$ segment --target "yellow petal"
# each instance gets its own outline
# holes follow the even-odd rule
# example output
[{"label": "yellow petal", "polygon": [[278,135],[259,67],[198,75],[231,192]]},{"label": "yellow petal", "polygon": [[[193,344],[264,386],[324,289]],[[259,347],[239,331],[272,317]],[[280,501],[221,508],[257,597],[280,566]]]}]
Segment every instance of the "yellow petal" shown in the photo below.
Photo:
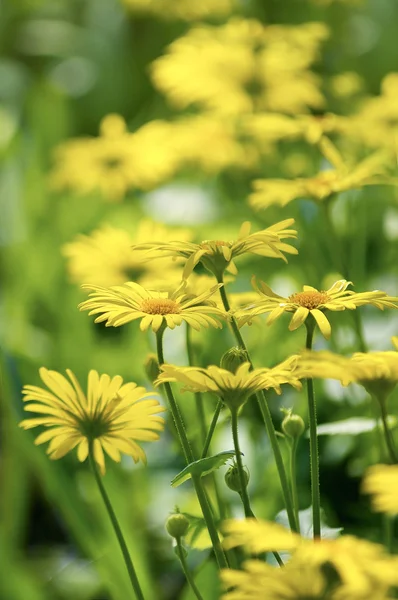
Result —
[{"label": "yellow petal", "polygon": [[330,339],[331,333],[331,327],[329,322],[327,318],[323,312],[318,309],[314,309],[310,311],[319,327],[320,330],[325,339]]},{"label": "yellow petal", "polygon": [[308,309],[304,307],[299,307],[294,313],[289,325],[289,331],[293,331],[300,327],[305,321],[309,313]]}]

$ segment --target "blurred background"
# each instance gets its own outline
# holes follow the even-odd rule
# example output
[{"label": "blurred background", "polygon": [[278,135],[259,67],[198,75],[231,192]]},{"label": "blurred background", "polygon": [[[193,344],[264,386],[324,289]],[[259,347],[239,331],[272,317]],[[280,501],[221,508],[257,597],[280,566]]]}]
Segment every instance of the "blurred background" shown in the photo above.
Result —
[{"label": "blurred background", "polygon": [[[398,221],[396,174],[397,79],[390,75],[396,68],[397,2],[390,0],[3,0],[0,6],[0,346],[1,350],[0,547],[0,596],[2,600],[125,600],[130,594],[128,578],[89,469],[73,456],[51,463],[42,447],[33,446],[34,436],[16,427],[23,416],[21,385],[40,384],[38,368],[43,366],[63,372],[70,367],[84,383],[90,367],[150,387],[142,361],[154,348],[154,336],[141,334],[136,324],[107,329],[76,308],[87,296],[80,283],[117,284],[130,279],[150,286],[180,280],[180,264],[172,261],[143,265],[129,250],[133,243],[162,239],[235,239],[243,221],[252,221],[252,232],[293,216],[297,222],[299,255],[289,257],[289,264],[247,255],[238,261],[239,275],[228,282],[230,293],[251,292],[250,279],[254,273],[282,296],[300,290],[304,283],[324,290],[340,277],[353,281],[355,291],[378,289],[397,295]],[[128,459],[108,469],[105,482],[128,539],[147,598],[191,599],[163,523],[175,505],[195,518],[200,514],[188,482],[173,490],[169,481],[185,466],[168,429],[158,443],[147,446],[148,466],[135,465]],[[344,435],[326,426],[320,439],[322,500],[327,525],[378,541],[380,518],[372,515],[358,488],[365,467],[379,460],[379,445],[362,420],[374,417],[373,407],[361,387],[342,388],[330,383],[317,385],[320,424],[355,418]],[[318,143],[324,134],[338,146],[346,173],[374,153],[386,153],[386,170],[367,171],[327,204],[306,189],[285,205],[259,206],[247,201],[256,179],[298,180],[331,168],[332,157]],[[256,407],[248,402],[242,417],[242,444],[251,476],[251,493],[256,514],[273,519],[283,506],[271,453]],[[364,349],[391,350],[390,337],[398,333],[398,315],[372,309],[361,311],[360,323],[349,312],[332,314],[332,350],[348,353]],[[271,366],[304,346],[304,331],[289,332],[284,318],[268,329],[263,319],[242,330],[257,365]],[[217,575],[203,535],[192,538],[189,560],[206,600],[219,598]],[[198,365],[216,364],[234,340],[227,328],[193,334]],[[269,402],[277,425],[282,420],[281,405],[305,415],[305,397],[288,391],[281,399],[270,394]],[[302,440],[299,451],[299,481],[302,509],[310,506],[308,440]],[[166,333],[167,361],[187,364],[183,327]],[[197,436],[193,399],[187,394],[179,397],[193,439]],[[232,443],[225,418],[219,426],[213,451],[230,450]],[[246,73],[262,55],[265,43],[267,73],[264,79]],[[239,499],[223,485],[222,491],[235,515],[241,514]],[[215,399],[208,397],[205,405],[210,419]],[[393,397],[389,412],[395,415],[396,401]],[[196,285],[204,285],[200,268]],[[317,337],[316,348],[327,346]]]}]

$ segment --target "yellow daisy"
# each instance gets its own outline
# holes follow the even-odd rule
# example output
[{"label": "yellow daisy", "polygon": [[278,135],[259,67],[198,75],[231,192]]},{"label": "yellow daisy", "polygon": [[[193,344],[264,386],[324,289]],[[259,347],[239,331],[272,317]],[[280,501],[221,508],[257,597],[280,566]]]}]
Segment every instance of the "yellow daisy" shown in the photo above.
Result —
[{"label": "yellow daisy", "polygon": [[163,325],[173,329],[185,322],[196,330],[210,325],[218,328],[222,326],[217,318],[226,318],[225,312],[216,307],[215,303],[208,299],[221,287],[217,285],[199,295],[195,296],[186,294],[186,282],[184,281],[172,292],[164,292],[150,291],[133,282],[128,282],[120,286],[105,288],[98,286],[84,285],[83,288],[94,290],[90,295],[89,299],[79,304],[80,310],[88,310],[90,315],[98,315],[94,323],[106,322],[106,326],[120,326],[137,319],[141,319],[140,328],[143,332],[150,327],[156,333]]},{"label": "yellow daisy", "polygon": [[388,296],[385,292],[376,290],[369,292],[356,293],[346,288],[352,283],[345,280],[336,281],[327,291],[320,291],[313,287],[305,285],[303,291],[294,293],[288,297],[283,297],[274,293],[272,289],[263,282],[257,283],[253,280],[254,286],[263,298],[257,302],[237,311],[235,314],[240,326],[251,321],[255,316],[266,313],[270,313],[267,319],[267,325],[271,324],[285,312],[293,313],[289,326],[290,331],[296,330],[305,322],[309,315],[313,316],[323,336],[329,340],[331,333],[331,326],[323,311],[328,310],[335,311],[354,310],[361,305],[372,305],[382,310],[386,308],[397,308],[398,298]]},{"label": "yellow daisy", "polygon": [[279,395],[281,392],[280,385],[286,383],[300,389],[301,385],[299,378],[295,371],[297,356],[293,356],[272,368],[261,368],[252,370],[248,362],[241,364],[234,373],[220,367],[212,365],[206,368],[192,367],[180,367],[167,364],[161,365],[161,372],[158,379],[155,383],[160,384],[166,381],[184,383],[183,391],[202,392],[209,392],[218,396],[230,407],[242,406],[250,396],[263,389],[274,388]]},{"label": "yellow daisy", "polygon": [[389,184],[395,183],[392,178],[388,178],[386,172],[388,161],[387,154],[380,152],[372,155],[355,165],[346,164],[335,146],[326,138],[322,138],[320,146],[325,157],[332,165],[334,169],[323,170],[313,177],[292,180],[276,179],[262,179],[254,181],[254,191],[249,197],[249,204],[256,209],[262,209],[275,204],[285,206],[296,199],[307,198],[319,202],[329,199],[333,194],[370,185],[377,185],[382,183]]},{"label": "yellow daisy", "polygon": [[250,234],[251,226],[249,222],[243,223],[236,241],[212,240],[204,240],[198,244],[181,241],[173,241],[164,243],[156,241],[135,245],[132,249],[147,251],[146,256],[153,258],[169,256],[177,257],[181,256],[187,259],[182,277],[187,278],[197,264],[201,262],[205,268],[218,277],[226,270],[233,274],[238,273],[234,261],[236,257],[245,253],[249,253],[267,257],[280,258],[287,262],[283,253],[297,254],[297,250],[282,240],[297,237],[297,231],[288,228],[294,223],[294,219],[287,219],[258,232]]},{"label": "yellow daisy", "polygon": [[177,234],[187,241],[191,238],[190,230],[170,228],[146,219],[140,221],[135,235],[131,235],[128,231],[108,225],[104,225],[89,235],[78,235],[75,240],[66,244],[62,248],[62,253],[68,258],[68,269],[72,281],[79,284],[86,283],[103,286],[119,285],[131,280],[152,289],[163,289],[171,285],[177,285],[181,278],[181,270],[177,262],[168,258],[160,259],[155,261],[145,260],[141,253],[131,250],[132,245],[148,239],[161,239],[165,241],[175,238]]},{"label": "yellow daisy", "polygon": [[243,571],[223,570],[222,579],[226,588],[235,588],[223,595],[223,600],[262,600],[266,588],[269,600],[284,600],[302,598],[308,598],[332,600],[367,600],[371,598],[387,600],[389,589],[398,584],[398,558],[389,556],[382,546],[350,536],[343,536],[334,540],[326,539],[315,543],[290,532],[280,525],[259,520],[247,519],[243,521],[227,521],[225,525],[226,537],[223,544],[227,548],[244,545],[249,552],[258,554],[270,551],[292,551],[292,558],[283,568],[273,567],[259,560],[253,560],[245,562]]},{"label": "yellow daisy", "polygon": [[165,410],[154,398],[154,394],[133,383],[123,384],[123,379],[119,376],[111,377],[106,374],[99,375],[95,370],[89,371],[86,394],[82,389],[73,372],[66,369],[69,380],[61,374],[42,367],[39,372],[41,378],[47,389],[31,385],[24,386],[23,391],[26,411],[38,413],[44,416],[24,420],[19,424],[24,430],[40,426],[48,428],[35,439],[35,445],[50,442],[47,451],[51,459],[60,459],[77,446],[77,454],[79,461],[85,461],[92,447],[93,457],[104,474],[105,470],[104,450],[112,460],[120,462],[120,453],[131,455],[135,462],[141,461],[146,462],[146,454],[136,441],[153,441],[159,438],[158,431],[163,431],[164,419],[157,414]]},{"label": "yellow daisy", "polygon": [[398,514],[398,465],[374,465],[367,470],[362,486],[362,492],[372,495],[372,506],[375,511],[394,515]]}]

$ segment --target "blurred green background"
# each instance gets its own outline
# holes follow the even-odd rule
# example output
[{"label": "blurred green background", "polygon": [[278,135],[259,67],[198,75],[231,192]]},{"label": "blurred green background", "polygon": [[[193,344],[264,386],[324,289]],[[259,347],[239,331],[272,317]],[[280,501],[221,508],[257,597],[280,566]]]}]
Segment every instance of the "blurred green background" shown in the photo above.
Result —
[{"label": "blurred green background", "polygon": [[[0,495],[0,596],[2,600],[125,600],[130,594],[128,577],[88,467],[70,456],[61,461],[49,462],[42,447],[33,446],[33,436],[16,427],[23,414],[20,390],[24,383],[39,384],[38,368],[72,369],[83,383],[90,368],[149,385],[142,367],[143,357],[155,348],[152,335],[143,336],[134,323],[119,329],[107,329],[76,309],[86,294],[70,279],[61,247],[80,233],[88,234],[104,223],[126,228],[133,236],[143,218],[191,229],[196,239],[232,238],[246,219],[253,222],[253,231],[289,217],[297,219],[299,256],[290,258],[288,267],[279,261],[245,257],[231,291],[248,291],[253,272],[283,294],[308,284],[321,288],[344,275],[354,282],[356,291],[379,289],[398,295],[398,198],[394,186],[377,186],[341,194],[332,214],[347,272],[342,274],[335,262],[336,244],[318,206],[307,199],[255,214],[246,201],[253,179],[266,171],[267,177],[287,177],[282,161],[293,152],[306,154],[313,174],[321,165],[321,157],[300,142],[279,145],[253,172],[231,168],[210,174],[193,166],[151,190],[131,190],[122,203],[108,203],[99,192],[83,195],[68,191],[50,191],[49,178],[56,146],[69,138],[98,135],[100,120],[109,113],[122,114],[131,132],[154,119],[173,119],[179,114],[151,82],[149,65],[193,25],[191,21],[173,16],[173,11],[157,15],[148,10],[137,11],[114,0],[3,0],[0,9],[0,278],[1,416]],[[302,0],[244,0],[235,3],[232,13],[271,24],[295,24],[322,20],[332,31],[314,68],[322,78],[327,102],[325,110],[350,115],[352,100],[330,93],[329,79],[351,70],[363,77],[363,96],[379,94],[382,78],[396,68],[396,40],[398,5],[394,0],[309,2]],[[188,483],[174,490],[169,482],[184,464],[167,429],[160,441],[147,447],[148,468],[127,460],[108,469],[105,483],[122,523],[148,599],[190,599],[163,522],[176,504],[189,513],[199,514]],[[379,459],[373,433],[320,437],[322,501],[329,525],[373,539],[378,539],[379,518],[370,514],[368,501],[359,494],[359,483],[365,467]],[[257,515],[272,518],[282,507],[275,469],[256,408],[248,404],[243,415],[242,434],[245,458],[251,472],[251,491]],[[243,330],[257,365],[271,365],[303,347],[304,331],[289,333],[284,318],[270,329],[257,325]],[[372,415],[371,406],[362,390],[318,384],[319,423]],[[362,311],[365,341],[370,349],[390,349],[390,337],[398,332],[397,314]],[[201,365],[214,364],[234,341],[226,328],[194,335]],[[216,572],[207,550],[193,549],[188,559],[208,600],[218,597]],[[352,314],[332,314],[333,349],[349,353],[359,349]],[[302,509],[310,504],[307,440],[300,445],[299,479]],[[168,361],[186,365],[183,330],[166,333]],[[278,407],[295,405],[296,410],[305,415],[305,399],[290,392],[281,399],[269,396],[276,424],[283,418]],[[220,425],[215,450],[229,450],[232,445],[227,425]],[[193,404],[188,394],[180,398],[187,423],[194,422]],[[222,489],[236,515],[242,514],[238,500],[228,489]],[[229,13],[202,18],[213,25],[225,23]],[[215,400],[206,398],[209,416]],[[389,410],[395,414],[395,398]]]}]

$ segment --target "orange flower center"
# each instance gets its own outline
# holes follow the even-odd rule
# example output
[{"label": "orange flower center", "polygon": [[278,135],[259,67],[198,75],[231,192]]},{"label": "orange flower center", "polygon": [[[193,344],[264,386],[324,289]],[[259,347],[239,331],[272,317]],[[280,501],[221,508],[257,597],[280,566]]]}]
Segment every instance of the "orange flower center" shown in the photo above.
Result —
[{"label": "orange flower center", "polygon": [[180,313],[180,305],[172,299],[164,298],[149,298],[144,300],[141,305],[141,310],[148,314],[156,315],[160,315],[173,314]]},{"label": "orange flower center", "polygon": [[288,299],[290,303],[291,302],[297,304],[310,310],[317,308],[321,305],[324,304],[330,300],[330,298],[326,292],[320,291],[305,291],[292,294]]}]

